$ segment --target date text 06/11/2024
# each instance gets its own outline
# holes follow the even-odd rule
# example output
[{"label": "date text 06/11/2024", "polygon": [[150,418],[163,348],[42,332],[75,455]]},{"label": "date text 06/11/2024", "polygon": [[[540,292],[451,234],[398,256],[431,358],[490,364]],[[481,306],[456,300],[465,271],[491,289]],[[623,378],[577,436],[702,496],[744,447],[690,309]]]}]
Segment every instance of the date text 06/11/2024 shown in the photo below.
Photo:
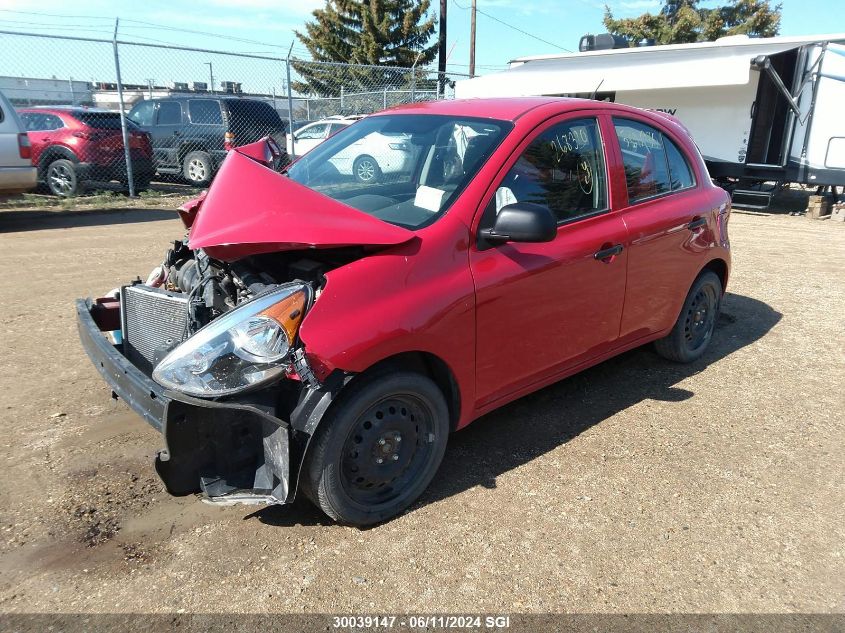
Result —
[{"label": "date text 06/11/2024", "polygon": [[343,629],[378,628],[407,627],[412,629],[435,627],[440,628],[473,629],[507,629],[510,625],[510,617],[505,615],[490,615],[486,616],[474,615],[414,615],[401,617],[389,615],[375,615],[371,616],[351,615],[349,616],[333,616],[332,624],[333,628]]}]

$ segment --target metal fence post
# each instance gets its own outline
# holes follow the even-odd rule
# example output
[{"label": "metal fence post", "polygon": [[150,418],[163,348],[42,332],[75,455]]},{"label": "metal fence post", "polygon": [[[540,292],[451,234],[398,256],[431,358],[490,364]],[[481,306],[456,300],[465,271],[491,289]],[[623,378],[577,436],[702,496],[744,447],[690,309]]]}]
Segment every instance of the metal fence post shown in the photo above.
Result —
[{"label": "metal fence post", "polygon": [[118,35],[119,19],[116,17],[113,41],[113,45],[117,85],[118,96],[120,111],[119,110],[121,124],[122,138],[123,142],[129,193],[129,197],[135,197],[135,190],[131,159],[128,130],[126,119],[120,68],[117,35]]},{"label": "metal fence post", "polygon": [[411,80],[410,84],[411,92],[411,102],[414,103],[416,99],[415,96],[416,78],[416,74],[415,70],[416,62],[415,63],[411,70]]},{"label": "metal fence post", "polygon": [[293,125],[293,104],[291,78],[291,67],[290,58],[293,46],[293,42],[292,41],[286,60],[286,73],[287,91],[288,113],[288,123],[289,127],[288,132],[291,145],[291,149],[290,153],[292,158],[296,156],[295,151],[295,141]]},{"label": "metal fence post", "polygon": [[385,87],[383,91],[383,109],[387,109],[387,88]]},{"label": "metal fence post", "polygon": [[345,87],[341,84],[340,91],[340,106],[341,114],[345,113],[344,112],[344,99]]}]

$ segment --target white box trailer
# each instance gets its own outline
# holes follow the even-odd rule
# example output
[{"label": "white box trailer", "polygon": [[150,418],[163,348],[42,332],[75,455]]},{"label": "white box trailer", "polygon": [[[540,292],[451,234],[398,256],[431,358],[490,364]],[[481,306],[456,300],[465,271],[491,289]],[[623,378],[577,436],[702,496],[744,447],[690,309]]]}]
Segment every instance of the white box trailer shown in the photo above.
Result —
[{"label": "white box trailer", "polygon": [[754,38],[731,36],[712,42],[604,50],[516,59],[506,71],[457,82],[455,89],[456,98],[547,95],[603,99],[671,113],[687,126],[702,151],[713,179],[724,182],[790,182],[823,186],[845,186],[845,33],[796,37]]}]

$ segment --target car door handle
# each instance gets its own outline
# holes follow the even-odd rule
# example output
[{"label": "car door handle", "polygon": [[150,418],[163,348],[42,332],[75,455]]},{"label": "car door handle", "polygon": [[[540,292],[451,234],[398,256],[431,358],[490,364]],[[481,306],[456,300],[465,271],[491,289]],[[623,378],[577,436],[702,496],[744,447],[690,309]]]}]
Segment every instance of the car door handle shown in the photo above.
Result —
[{"label": "car door handle", "polygon": [[687,230],[694,231],[707,225],[707,221],[705,217],[701,217],[693,220],[687,226]]},{"label": "car door handle", "polygon": [[600,250],[594,253],[594,259],[599,261],[608,259],[616,255],[620,254],[623,250],[623,244],[618,244],[613,246]]}]

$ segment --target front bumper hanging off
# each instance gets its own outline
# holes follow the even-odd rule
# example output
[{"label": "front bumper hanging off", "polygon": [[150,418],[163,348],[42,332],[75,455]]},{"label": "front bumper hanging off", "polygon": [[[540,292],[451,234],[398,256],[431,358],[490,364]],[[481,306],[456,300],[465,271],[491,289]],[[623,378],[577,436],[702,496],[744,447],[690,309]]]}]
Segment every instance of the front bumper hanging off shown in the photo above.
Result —
[{"label": "front bumper hanging off", "polygon": [[134,365],[102,333],[116,327],[96,320],[97,305],[89,299],[79,299],[76,303],[78,331],[83,348],[112,390],[114,397],[122,399],[165,437],[165,448],[156,456],[156,470],[171,494],[182,495],[204,492],[211,501],[228,503],[237,502],[280,504],[292,501],[290,462],[290,424],[250,404],[198,399],[164,389]]}]

